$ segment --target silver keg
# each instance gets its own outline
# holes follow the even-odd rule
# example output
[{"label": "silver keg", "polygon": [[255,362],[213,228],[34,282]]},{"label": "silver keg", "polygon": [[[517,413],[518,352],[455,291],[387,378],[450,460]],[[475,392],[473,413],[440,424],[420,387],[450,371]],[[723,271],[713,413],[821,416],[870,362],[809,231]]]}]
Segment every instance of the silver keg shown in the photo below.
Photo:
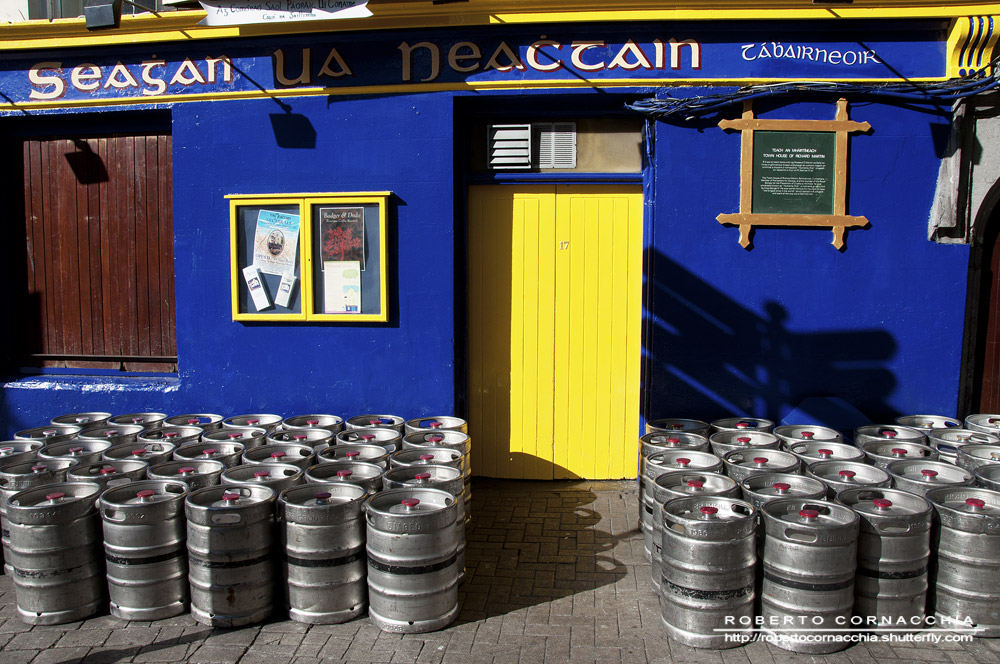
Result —
[{"label": "silver keg", "polygon": [[1000,637],[1000,493],[978,488],[961,487],[935,489],[926,494],[935,511],[930,546],[937,554],[932,561],[930,606],[933,610],[938,627],[954,629],[980,637]]},{"label": "silver keg", "polygon": [[377,465],[384,469],[388,468],[389,451],[378,445],[346,444],[338,444],[323,449],[316,456],[316,462],[320,464],[345,461],[360,461]]},{"label": "silver keg", "polygon": [[168,443],[178,447],[187,444],[200,442],[201,438],[205,430],[198,426],[175,426],[167,425],[160,427],[146,430],[137,435],[137,443]]},{"label": "silver keg", "polygon": [[678,450],[690,450],[710,452],[710,445],[707,437],[697,434],[682,432],[652,432],[639,438],[641,456],[646,457],[659,452]]},{"label": "silver keg", "polygon": [[465,577],[465,554],[466,550],[465,533],[465,526],[471,519],[470,507],[464,501],[465,481],[460,470],[452,467],[432,465],[428,466],[419,466],[394,468],[386,472],[382,479],[383,489],[424,488],[433,488],[446,491],[456,498],[457,507],[458,533],[459,538],[457,552],[458,567],[460,571],[460,583]]},{"label": "silver keg", "polygon": [[720,496],[729,497],[739,497],[739,488],[731,478],[713,473],[700,473],[696,471],[673,471],[658,476],[651,486],[652,500],[651,512],[647,519],[648,531],[644,531],[644,546],[650,551],[651,571],[651,583],[654,592],[660,592],[661,567],[662,555],[661,548],[663,524],[662,509],[666,503],[679,498]]},{"label": "silver keg", "polygon": [[974,472],[977,485],[988,490],[1000,492],[1000,464],[988,464],[977,468]]},{"label": "silver keg", "polygon": [[[384,427],[365,427],[361,428],[348,428],[336,434],[334,443],[339,446],[371,445],[383,447],[390,453],[402,449],[403,435],[395,429]],[[454,432],[451,438],[460,440],[467,443],[468,435],[460,432]],[[445,432],[435,432],[440,435],[442,441],[445,440]]]},{"label": "silver keg", "polygon": [[421,633],[442,629],[454,621],[458,612],[458,538],[457,500],[448,492],[435,489],[419,489],[407,488],[384,491],[370,496],[366,502],[369,605],[369,618],[374,625],[383,631],[401,633]]},{"label": "silver keg", "polygon": [[849,625],[853,606],[859,518],[852,509],[837,504],[792,498],[771,501],[761,508],[765,530],[761,603],[762,631],[770,636],[773,644],[784,649],[807,654],[824,654],[844,649],[849,643],[823,630],[837,630]]},{"label": "silver keg", "polygon": [[190,487],[179,481],[145,480],[128,485],[111,488],[102,493],[98,504],[103,526],[105,559],[110,599],[110,614],[124,620],[148,621],[168,618],[187,612],[189,596],[184,503]]},{"label": "silver keg", "polygon": [[810,500],[824,500],[827,494],[827,486],[817,479],[794,474],[782,473],[766,473],[747,476],[740,484],[742,499],[759,509],[769,501],[786,498],[798,498]]},{"label": "silver keg", "polygon": [[937,450],[939,455],[939,460],[957,464],[957,456],[960,448],[971,445],[995,445],[1000,446],[1000,436],[978,432],[962,428],[949,428],[947,429],[934,429],[927,432],[928,444]]},{"label": "silver keg", "polygon": [[[660,600],[662,621],[670,638],[690,647],[721,649],[741,645],[751,638],[754,610],[754,581],[757,559],[755,547],[757,511],[752,505],[734,498],[718,497],[687,497],[668,501],[662,508],[662,578]],[[744,640],[727,635],[742,635]]]},{"label": "silver keg", "polygon": [[991,464],[1000,463],[1000,445],[988,444],[977,444],[972,443],[961,445],[956,452],[956,465],[967,470],[972,471],[981,466]]},{"label": "silver keg", "polygon": [[362,487],[349,483],[303,485],[281,492],[277,504],[277,524],[283,554],[281,566],[286,590],[286,604],[292,621],[313,624],[333,624],[345,622],[363,613],[367,607],[364,501],[367,494]]},{"label": "silver keg", "polygon": [[[467,458],[471,451],[471,439],[466,433],[450,430],[442,430],[440,431],[419,431],[407,434],[402,439],[401,449],[421,448],[425,447],[438,448],[447,448],[459,451]],[[385,441],[378,441],[377,444],[384,445]],[[468,473],[468,469],[463,468],[463,472]]]},{"label": "silver keg", "polygon": [[116,425],[106,424],[108,425],[88,429],[79,433],[73,442],[80,442],[95,443],[106,442],[111,446],[134,442],[137,440],[138,435],[146,430],[143,426],[122,424]]},{"label": "silver keg", "polygon": [[310,414],[308,415],[299,415],[286,418],[282,421],[281,428],[286,430],[295,429],[314,429],[325,430],[334,435],[343,430],[344,426],[343,418],[335,415],[325,414]]},{"label": "silver keg", "polygon": [[788,451],[800,460],[800,472],[804,472],[806,467],[810,464],[817,461],[838,460],[860,462],[865,462],[864,452],[852,445],[828,441],[821,442],[800,442],[791,444],[787,447]]},{"label": "silver keg", "polygon": [[112,446],[112,442],[102,441],[82,441],[74,438],[74,440],[46,445],[38,450],[38,459],[53,459],[68,458],[76,460],[80,465],[100,461],[104,451]]},{"label": "silver keg", "polygon": [[774,425],[772,421],[763,418],[743,417],[729,417],[715,420],[711,422],[711,430],[712,434],[721,432],[730,433],[757,432],[759,433],[764,432],[769,433],[773,431]]},{"label": "silver keg", "polygon": [[172,442],[151,442],[143,443],[137,440],[136,442],[113,446],[105,450],[102,454],[102,460],[109,461],[132,460],[146,461],[150,466],[171,460],[176,447]]},{"label": "silver keg", "polygon": [[285,429],[274,432],[267,437],[267,444],[294,444],[308,447],[315,453],[335,443],[335,433],[328,430],[316,428],[304,428],[300,429]]},{"label": "silver keg", "polygon": [[220,484],[225,485],[264,486],[272,488],[276,494],[285,489],[305,483],[304,472],[301,468],[290,464],[274,463],[239,466],[227,469],[220,475]]},{"label": "silver keg", "polygon": [[406,422],[404,426],[404,434],[409,434],[423,432],[450,430],[468,434],[468,424],[464,419],[453,416],[437,416],[435,417],[429,417],[415,418]]},{"label": "silver keg", "polygon": [[863,489],[842,490],[837,497],[837,502],[853,509],[860,517],[857,567],[855,581],[854,621],[859,629],[876,629],[899,633],[915,632],[924,629],[930,552],[930,536],[932,517],[932,506],[922,497],[894,489]]},{"label": "silver keg", "polygon": [[897,425],[865,425],[855,429],[853,442],[855,446],[862,448],[865,444],[870,442],[893,443],[913,443],[921,445],[927,445],[927,438],[924,432],[914,428]]},{"label": "silver keg", "polygon": [[868,463],[878,468],[885,469],[890,463],[903,459],[907,460],[932,461],[938,459],[938,454],[935,449],[927,445],[902,442],[888,442],[873,441],[862,444],[860,448],[864,453]]},{"label": "silver keg", "polygon": [[[419,448],[402,449],[389,456],[389,468],[434,465],[443,465],[457,468],[465,473],[467,455],[461,454],[458,450],[436,447],[423,447]],[[347,446],[338,446],[342,448]]]},{"label": "silver keg", "polygon": [[144,429],[150,429],[160,427],[168,416],[164,413],[150,412],[146,413],[132,413],[115,416],[108,419],[108,425],[129,425],[138,426]]},{"label": "silver keg", "polygon": [[663,418],[647,421],[645,427],[645,434],[657,432],[662,433],[677,433],[682,432],[700,435],[707,437],[711,432],[711,427],[707,422],[695,419],[677,418]]},{"label": "silver keg", "polygon": [[349,483],[358,485],[365,489],[369,494],[382,490],[385,470],[376,464],[356,461],[342,461],[314,465],[306,470],[304,476],[306,483]]},{"label": "silver keg", "polygon": [[262,428],[268,433],[274,431],[281,423],[283,419],[281,416],[274,414],[244,414],[223,419],[223,429],[229,429],[237,431],[251,429]]},{"label": "silver keg", "polygon": [[9,552],[18,616],[23,622],[33,625],[56,625],[81,620],[97,613],[106,601],[106,584],[100,520],[95,504],[101,488],[91,483],[66,482],[46,485],[17,493],[6,499],[7,517],[10,537]]},{"label": "silver keg", "polygon": [[31,428],[19,431],[14,434],[14,440],[23,441],[32,441],[39,440],[45,443],[46,445],[61,442],[65,442],[73,439],[83,431],[83,426],[64,424],[66,425],[52,424],[47,426]]},{"label": "silver keg", "polygon": [[240,465],[245,447],[241,442],[228,442],[212,441],[183,446],[174,451],[173,458],[177,461],[199,461],[212,460],[221,462],[227,467],[232,467]]},{"label": "silver keg", "polygon": [[272,613],[275,571],[272,556],[272,546],[274,527],[275,491],[267,486],[232,485],[207,487],[189,493],[185,502],[191,614],[197,622],[214,627],[232,628],[262,622]]},{"label": "silver keg", "polygon": [[800,471],[800,462],[798,458],[790,453],[771,449],[758,449],[753,451],[733,450],[722,457],[726,474],[738,484],[751,475],[769,473],[789,473],[794,474]]},{"label": "silver keg", "polygon": [[9,577],[14,574],[7,551],[9,544],[9,526],[7,520],[6,499],[19,492],[48,484],[65,482],[67,470],[78,463],[71,459],[36,459],[25,463],[13,463],[0,466],[0,545],[2,545],[4,564],[4,573]]},{"label": "silver keg", "polygon": [[651,559],[653,542],[652,537],[653,519],[657,515],[652,484],[655,479],[665,473],[679,471],[722,473],[722,460],[714,454],[692,450],[674,450],[676,451],[659,452],[641,460],[640,477],[640,495],[639,516],[640,528],[644,535],[644,552],[647,559]]},{"label": "silver keg", "polygon": [[80,413],[75,413],[59,415],[51,419],[50,423],[54,425],[62,425],[77,426],[84,430],[99,426],[103,426],[112,415],[112,413],[104,412],[84,412]]},{"label": "silver keg", "polygon": [[248,449],[265,444],[268,431],[263,428],[258,427],[234,428],[230,427],[204,432],[201,438],[202,442],[207,443],[237,443]]},{"label": "silver keg", "polygon": [[965,428],[975,431],[1000,436],[1000,415],[996,414],[969,414],[964,421]]},{"label": "silver keg", "polygon": [[924,496],[929,490],[946,486],[956,487],[961,486],[972,486],[974,482],[974,477],[971,472],[953,465],[936,461],[910,460],[899,460],[889,464],[886,469],[892,479],[894,488],[920,496]]},{"label": "silver keg", "polygon": [[3,466],[28,462],[37,459],[38,452],[45,444],[41,441],[14,440],[0,442],[0,466]]},{"label": "silver keg", "polygon": [[224,464],[218,461],[210,460],[197,460],[193,461],[170,461],[152,466],[147,469],[147,478],[151,480],[166,480],[181,481],[188,485],[190,491],[219,484],[222,472],[226,469]]},{"label": "silver keg", "polygon": [[247,465],[257,465],[265,463],[284,463],[296,466],[304,470],[314,464],[314,455],[313,448],[308,445],[285,443],[269,443],[264,445],[247,450],[243,454],[243,463]]},{"label": "silver keg", "polygon": [[714,433],[709,438],[712,453],[720,457],[731,451],[737,450],[772,449],[777,450],[780,446],[780,440],[772,433],[753,431],[748,432],[744,431],[733,432],[723,431]]},{"label": "silver keg", "polygon": [[863,487],[890,487],[892,479],[886,471],[864,463],[834,460],[835,461],[820,461],[812,463],[807,466],[805,474],[824,483],[828,488],[828,498],[832,500],[840,490]]},{"label": "silver keg", "polygon": [[149,464],[140,460],[130,460],[126,461],[102,461],[95,463],[75,465],[67,470],[67,481],[74,482],[90,482],[96,484],[103,490],[124,484],[128,484],[145,479]]},{"label": "silver keg", "polygon": [[908,415],[896,418],[896,424],[924,431],[926,433],[932,430],[937,429],[959,428],[963,425],[960,420],[946,416],[936,415]]},{"label": "silver keg", "polygon": [[362,414],[350,418],[345,421],[345,429],[378,428],[385,428],[392,429],[402,434],[405,426],[405,419],[399,416],[386,414]]},{"label": "silver keg", "polygon": [[824,442],[843,443],[843,437],[840,432],[832,428],[816,425],[782,425],[774,428],[772,432],[781,441],[782,449],[788,449],[794,445],[802,443],[815,443]]},{"label": "silver keg", "polygon": [[194,414],[183,414],[169,417],[164,420],[163,426],[193,426],[201,428],[204,432],[218,429],[222,427],[223,416],[218,414],[210,413],[196,413]]}]

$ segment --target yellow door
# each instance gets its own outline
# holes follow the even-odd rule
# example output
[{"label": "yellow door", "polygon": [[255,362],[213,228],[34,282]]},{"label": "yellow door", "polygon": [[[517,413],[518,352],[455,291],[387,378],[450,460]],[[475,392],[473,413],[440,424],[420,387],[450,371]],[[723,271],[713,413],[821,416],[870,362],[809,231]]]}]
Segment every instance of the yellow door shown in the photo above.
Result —
[{"label": "yellow door", "polygon": [[642,192],[638,186],[516,186],[472,186],[469,191],[468,276],[469,423],[473,444],[473,473],[484,476],[533,479],[573,478],[602,479],[635,477],[637,451],[641,339],[642,237]]}]

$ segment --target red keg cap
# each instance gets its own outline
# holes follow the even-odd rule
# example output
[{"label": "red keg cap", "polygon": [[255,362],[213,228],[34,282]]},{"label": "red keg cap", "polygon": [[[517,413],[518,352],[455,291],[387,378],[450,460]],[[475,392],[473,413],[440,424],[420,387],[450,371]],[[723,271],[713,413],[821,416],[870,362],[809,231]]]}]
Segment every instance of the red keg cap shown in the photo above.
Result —
[{"label": "red keg cap", "polygon": [[768,459],[764,457],[755,457],[752,462],[758,465],[764,465],[768,463],[769,459]]},{"label": "red keg cap", "polygon": [[668,445],[675,446],[680,444],[681,440],[678,438],[674,437],[670,437],[665,440],[665,441]]},{"label": "red keg cap", "polygon": [[687,487],[698,489],[703,488],[704,482],[700,480],[690,480],[686,482]]},{"label": "red keg cap", "polygon": [[243,433],[239,432],[232,432],[234,433],[229,433],[228,436],[231,439],[239,439],[243,437]]},{"label": "red keg cap", "polygon": [[134,449],[131,451],[131,455],[134,456],[141,456],[146,454],[147,452],[146,448],[137,448],[139,449]]},{"label": "red keg cap", "polygon": [[814,519],[818,517],[820,513],[816,510],[810,509],[804,509],[799,511],[799,516],[805,519]]},{"label": "red keg cap", "polygon": [[137,424],[142,423],[145,421],[143,417],[134,417],[130,420],[134,423],[132,424]]},{"label": "red keg cap", "polygon": [[67,450],[70,454],[76,454],[83,451],[85,449],[82,447],[72,447]]},{"label": "red keg cap", "polygon": [[0,447],[0,453],[6,454],[12,452],[14,448],[9,446],[5,447]]},{"label": "red keg cap", "polygon": [[45,498],[51,501],[60,500],[66,497],[66,494],[63,492],[55,492],[46,494]]},{"label": "red keg cap", "polygon": [[382,423],[382,419],[372,419],[368,421],[371,426],[375,426],[378,425]]},{"label": "red keg cap", "polygon": [[315,494],[315,498],[318,500],[324,500],[328,499],[333,495],[329,492],[319,492]]},{"label": "red keg cap", "polygon": [[856,472],[849,470],[841,470],[838,474],[842,477],[850,479],[856,476]]},{"label": "red keg cap", "polygon": [[430,473],[422,472],[423,473],[419,473],[415,474],[414,479],[421,480],[428,480],[432,477]]},{"label": "red keg cap", "polygon": [[286,456],[284,452],[280,451],[276,451],[276,452],[271,453],[270,458],[275,459],[280,459]]},{"label": "red keg cap", "polygon": [[408,498],[402,500],[400,504],[408,508],[412,508],[418,506],[421,500],[414,498]]},{"label": "red keg cap", "polygon": [[427,461],[435,459],[434,458],[434,456],[430,454],[421,454],[419,458],[423,461]]},{"label": "red keg cap", "polygon": [[187,424],[192,425],[196,425],[201,423],[201,418],[192,418],[187,420]]},{"label": "red keg cap", "polygon": [[117,469],[113,467],[104,467],[99,470],[99,474],[104,475],[115,474],[117,471]]},{"label": "red keg cap", "polygon": [[735,427],[739,429],[744,429],[750,427],[750,423],[742,421],[737,423],[736,423]]},{"label": "red keg cap", "polygon": [[801,437],[805,439],[810,439],[814,437],[814,432],[810,431],[804,431],[800,432]]},{"label": "red keg cap", "polygon": [[350,450],[346,452],[345,452],[344,456],[349,459],[353,459],[352,458],[360,455],[360,451],[354,450]]},{"label": "red keg cap", "polygon": [[247,423],[251,425],[255,425],[259,423],[259,419],[253,418],[255,419],[246,419]]},{"label": "red keg cap", "polygon": [[337,476],[341,478],[347,478],[353,476],[353,471],[346,469],[342,469],[337,471]]},{"label": "red keg cap", "polygon": [[735,440],[739,443],[743,444],[747,444],[751,442],[751,438],[749,437],[739,437]]},{"label": "red keg cap", "polygon": [[193,467],[183,467],[178,469],[178,474],[186,474],[195,472],[197,470]]},{"label": "red keg cap", "polygon": [[965,504],[975,509],[981,509],[985,508],[985,502],[981,499],[973,498],[969,498],[965,500]]},{"label": "red keg cap", "polygon": [[34,472],[39,473],[37,472],[42,472],[48,470],[47,466],[41,465],[33,465],[30,469]]},{"label": "red keg cap", "polygon": [[270,473],[267,471],[258,471],[254,473],[254,477],[257,478],[263,478],[270,477]]},{"label": "red keg cap", "polygon": [[172,438],[177,436],[179,432],[165,432],[163,435],[164,438]]},{"label": "red keg cap", "polygon": [[700,512],[705,515],[715,515],[718,511],[717,507],[712,506],[701,506],[699,509]]},{"label": "red keg cap", "polygon": [[938,472],[930,469],[922,469],[921,471],[921,475],[931,478],[938,476]]},{"label": "red keg cap", "polygon": [[833,456],[833,451],[829,449],[821,449],[817,450],[817,454],[824,457]]},{"label": "red keg cap", "polygon": [[202,454],[205,455],[210,455],[215,454],[219,451],[215,448],[208,448],[204,450],[203,450]]},{"label": "red keg cap", "polygon": [[879,432],[885,437],[890,438],[894,438],[897,436],[897,432],[892,430],[883,430]]},{"label": "red keg cap", "polygon": [[443,426],[443,423],[435,420],[428,423],[428,427],[433,428],[439,428]]},{"label": "red keg cap", "polygon": [[444,436],[440,434],[433,434],[428,436],[424,439],[430,442],[435,443],[444,442]]},{"label": "red keg cap", "polygon": [[673,423],[670,427],[674,430],[682,430],[684,426],[682,423]]},{"label": "red keg cap", "polygon": [[224,493],[221,498],[225,501],[235,501],[240,498],[240,494],[228,493]]},{"label": "red keg cap", "polygon": [[691,461],[689,458],[677,458],[675,461],[678,466],[680,466],[685,467],[689,465]]},{"label": "red keg cap", "polygon": [[314,426],[319,424],[319,420],[314,419],[306,420],[306,424],[310,426]]},{"label": "red keg cap", "polygon": [[791,488],[791,484],[779,482],[774,484],[771,486],[779,492],[788,492]]},{"label": "red keg cap", "polygon": [[136,497],[141,499],[145,499],[151,497],[155,495],[155,491],[151,489],[148,489],[137,492]]},{"label": "red keg cap", "polygon": [[304,434],[295,434],[293,437],[294,440],[305,440],[309,437],[308,436]]},{"label": "red keg cap", "polygon": [[892,502],[889,500],[880,498],[872,499],[872,504],[879,509],[886,509],[892,506]]},{"label": "red keg cap", "polygon": [[55,430],[45,430],[41,432],[44,437],[48,437],[56,435],[58,432]]},{"label": "red keg cap", "polygon": [[362,440],[367,441],[373,440],[377,437],[376,436],[372,434],[365,434],[360,436]]},{"label": "red keg cap", "polygon": [[908,453],[905,449],[899,448],[893,448],[890,450],[892,454],[899,456],[904,456]]}]

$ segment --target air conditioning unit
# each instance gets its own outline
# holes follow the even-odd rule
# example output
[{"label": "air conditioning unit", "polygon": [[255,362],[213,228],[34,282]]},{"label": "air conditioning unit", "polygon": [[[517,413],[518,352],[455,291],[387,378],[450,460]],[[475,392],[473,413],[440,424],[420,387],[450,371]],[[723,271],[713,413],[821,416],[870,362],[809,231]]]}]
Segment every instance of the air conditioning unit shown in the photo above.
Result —
[{"label": "air conditioning unit", "polygon": [[489,166],[491,170],[571,169],[576,167],[576,124],[572,122],[559,122],[555,123],[507,124],[490,125],[488,139]]}]

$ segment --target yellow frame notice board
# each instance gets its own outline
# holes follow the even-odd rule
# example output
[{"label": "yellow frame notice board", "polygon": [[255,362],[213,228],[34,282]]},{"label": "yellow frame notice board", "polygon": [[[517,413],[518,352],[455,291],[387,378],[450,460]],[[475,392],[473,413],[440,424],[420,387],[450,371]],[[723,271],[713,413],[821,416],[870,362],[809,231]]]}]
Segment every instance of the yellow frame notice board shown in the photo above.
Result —
[{"label": "yellow frame notice board", "polygon": [[[384,322],[388,320],[387,282],[387,211],[390,192],[359,192],[355,193],[319,193],[228,195],[230,215],[232,319],[238,321]],[[287,302],[278,299],[282,289]],[[251,292],[251,285],[257,293],[257,300]]]}]

